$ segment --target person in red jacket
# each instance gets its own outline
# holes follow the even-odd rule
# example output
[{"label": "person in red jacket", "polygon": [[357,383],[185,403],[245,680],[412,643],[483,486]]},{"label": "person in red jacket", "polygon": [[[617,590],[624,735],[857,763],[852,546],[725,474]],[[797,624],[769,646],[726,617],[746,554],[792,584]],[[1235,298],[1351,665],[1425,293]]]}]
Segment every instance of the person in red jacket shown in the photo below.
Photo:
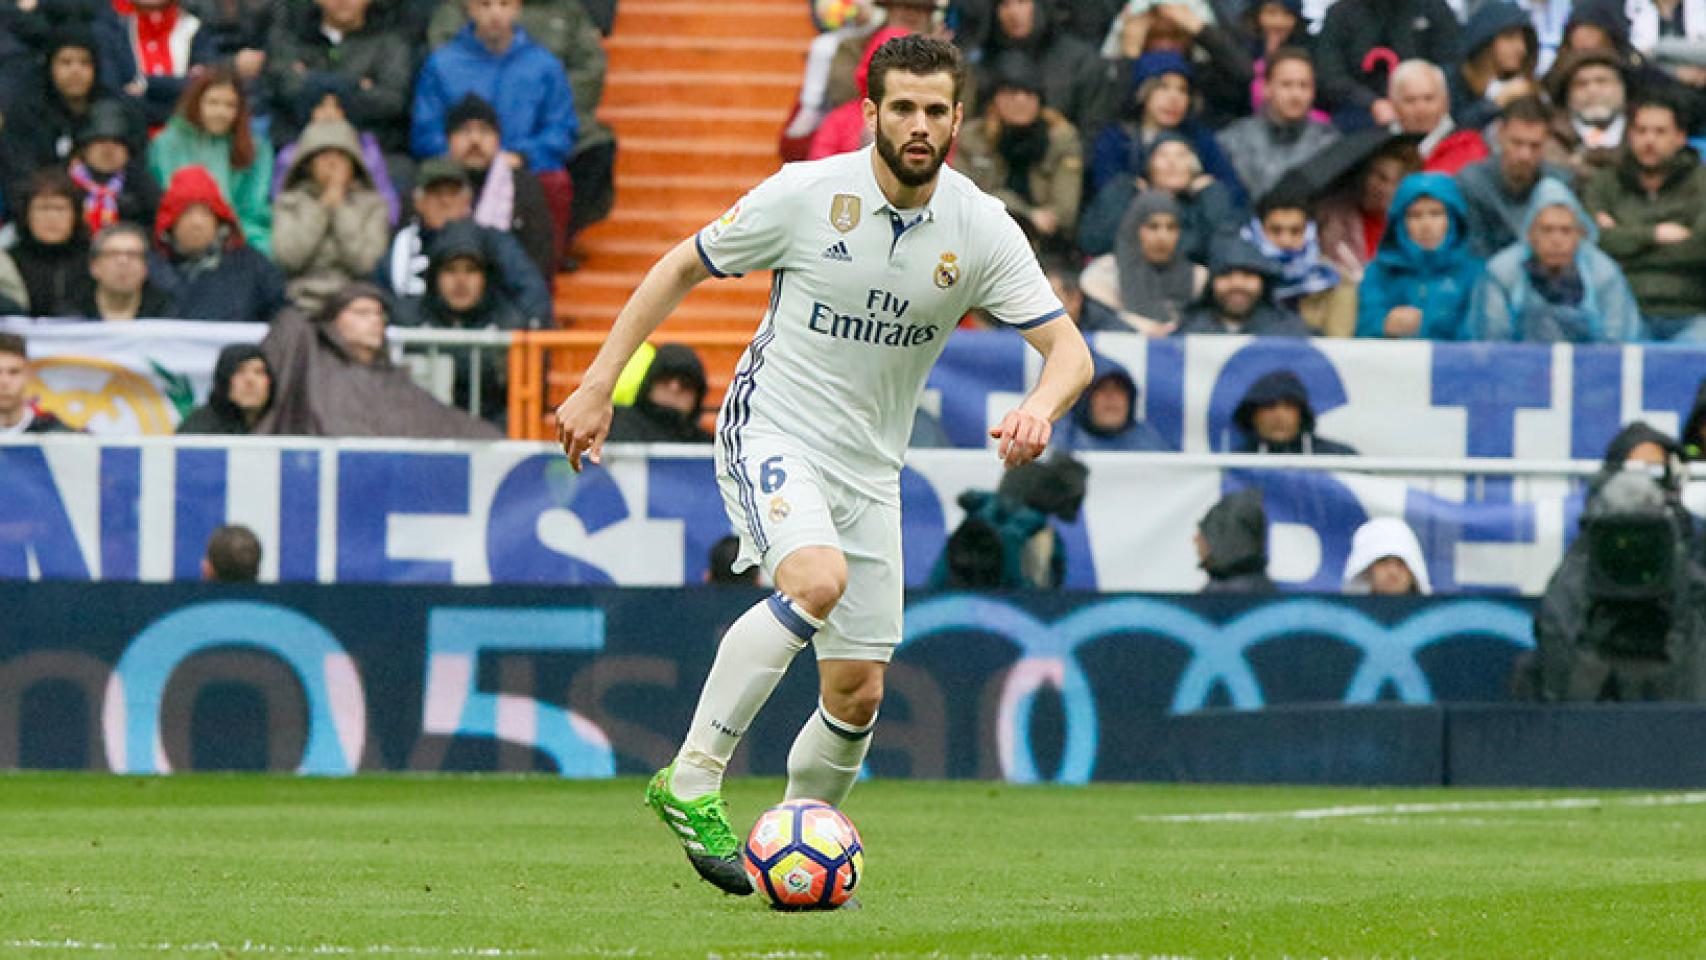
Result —
[{"label": "person in red jacket", "polygon": [[171,298],[171,318],[268,322],[285,302],[284,277],[272,262],[246,244],[240,223],[211,174],[202,166],[181,167],[172,177],[156,217],[156,259],[149,262],[149,274]]},{"label": "person in red jacket", "polygon": [[1425,60],[1408,60],[1399,64],[1391,77],[1388,97],[1396,115],[1391,131],[1419,137],[1424,171],[1455,175],[1461,168],[1486,158],[1490,152],[1478,131],[1458,129],[1450,114],[1450,98],[1445,72],[1438,66]]},{"label": "person in red jacket", "polygon": [[886,26],[874,33],[866,45],[862,58],[854,76],[858,96],[835,108],[826,116],[813,135],[807,158],[814,160],[863,148],[871,141],[864,120],[863,103],[867,94],[869,64],[877,49],[892,38],[908,35],[911,31]]}]

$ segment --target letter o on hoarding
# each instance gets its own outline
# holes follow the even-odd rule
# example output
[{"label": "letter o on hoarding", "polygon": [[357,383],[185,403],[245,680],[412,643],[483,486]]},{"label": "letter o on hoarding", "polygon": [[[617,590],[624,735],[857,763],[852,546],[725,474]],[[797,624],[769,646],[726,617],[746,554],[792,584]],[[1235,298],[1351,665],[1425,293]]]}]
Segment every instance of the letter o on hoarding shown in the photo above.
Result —
[{"label": "letter o on hoarding", "polygon": [[109,677],[103,710],[103,727],[109,765],[117,773],[167,773],[171,769],[161,742],[161,701],[172,673],[185,658],[213,648],[249,647],[274,655],[296,672],[307,702],[308,736],[297,773],[316,775],[341,775],[356,772],[364,749],[366,733],[365,697],[358,671],[345,649],[323,626],[294,610],[259,601],[220,601],[193,605],[164,616],[142,631],[126,650]]}]

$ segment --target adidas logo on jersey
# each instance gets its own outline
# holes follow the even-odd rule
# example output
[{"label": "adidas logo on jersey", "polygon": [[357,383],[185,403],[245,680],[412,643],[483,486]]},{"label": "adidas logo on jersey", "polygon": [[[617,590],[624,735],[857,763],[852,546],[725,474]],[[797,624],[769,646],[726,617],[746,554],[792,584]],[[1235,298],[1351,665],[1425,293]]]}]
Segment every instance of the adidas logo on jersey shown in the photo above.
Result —
[{"label": "adidas logo on jersey", "polygon": [[828,260],[851,263],[853,259],[844,241],[839,241],[824,251],[823,258]]}]

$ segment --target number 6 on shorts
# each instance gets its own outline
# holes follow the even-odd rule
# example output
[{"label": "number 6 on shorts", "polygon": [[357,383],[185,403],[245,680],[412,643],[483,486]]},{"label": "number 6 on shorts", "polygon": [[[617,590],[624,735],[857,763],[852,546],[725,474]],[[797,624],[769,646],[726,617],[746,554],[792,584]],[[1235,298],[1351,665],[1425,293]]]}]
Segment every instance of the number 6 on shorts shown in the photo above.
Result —
[{"label": "number 6 on shorts", "polygon": [[760,487],[762,492],[767,494],[774,493],[782,487],[787,479],[787,475],[781,466],[783,455],[777,455],[764,460],[760,467]]}]

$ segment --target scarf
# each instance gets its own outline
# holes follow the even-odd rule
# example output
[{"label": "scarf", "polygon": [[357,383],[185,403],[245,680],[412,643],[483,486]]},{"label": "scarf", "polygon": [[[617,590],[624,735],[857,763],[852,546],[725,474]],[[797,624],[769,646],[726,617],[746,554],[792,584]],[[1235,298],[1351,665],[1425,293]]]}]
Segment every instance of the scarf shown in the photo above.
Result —
[{"label": "scarf", "polygon": [[1139,237],[1139,228],[1156,214],[1170,214],[1182,222],[1182,216],[1177,201],[1165,191],[1149,191],[1139,195],[1129,208],[1119,227],[1114,250],[1122,309],[1159,322],[1168,322],[1178,319],[1182,308],[1190,301],[1193,291],[1194,265],[1176,249],[1168,263],[1156,264],[1144,257]]},{"label": "scarf", "polygon": [[221,266],[224,252],[231,238],[231,230],[229,226],[221,224],[218,228],[214,242],[206,249],[197,253],[187,254],[178,248],[175,239],[170,242],[170,248],[176,256],[178,268],[186,278],[192,278],[215,271]]},{"label": "scarf", "polygon": [[508,233],[514,225],[514,173],[508,162],[500,155],[491,162],[473,214],[474,221],[480,225]]},{"label": "scarf", "polygon": [[1584,280],[1574,265],[1558,274],[1550,274],[1532,260],[1525,262],[1526,271],[1530,282],[1537,294],[1548,303],[1557,306],[1576,306],[1581,304],[1586,294]]},{"label": "scarf", "polygon": [[1280,268],[1282,276],[1274,291],[1274,298],[1281,303],[1289,303],[1300,298],[1334,288],[1339,284],[1339,272],[1323,261],[1315,224],[1312,220],[1307,226],[1304,247],[1300,250],[1284,250],[1276,246],[1266,237],[1259,218],[1253,218],[1242,228],[1241,235],[1259,250],[1263,257]]},{"label": "scarf", "polygon": [[999,134],[997,148],[1007,166],[1006,188],[1019,195],[1028,203],[1037,202],[1031,190],[1030,176],[1032,168],[1043,160],[1049,148],[1049,137],[1046,123],[1040,119],[1025,127],[1004,126]]},{"label": "scarf", "polygon": [[124,188],[125,177],[123,171],[102,180],[80,160],[75,160],[69,165],[68,172],[72,180],[84,193],[83,214],[91,236],[98,234],[101,229],[119,220],[118,199]]}]

